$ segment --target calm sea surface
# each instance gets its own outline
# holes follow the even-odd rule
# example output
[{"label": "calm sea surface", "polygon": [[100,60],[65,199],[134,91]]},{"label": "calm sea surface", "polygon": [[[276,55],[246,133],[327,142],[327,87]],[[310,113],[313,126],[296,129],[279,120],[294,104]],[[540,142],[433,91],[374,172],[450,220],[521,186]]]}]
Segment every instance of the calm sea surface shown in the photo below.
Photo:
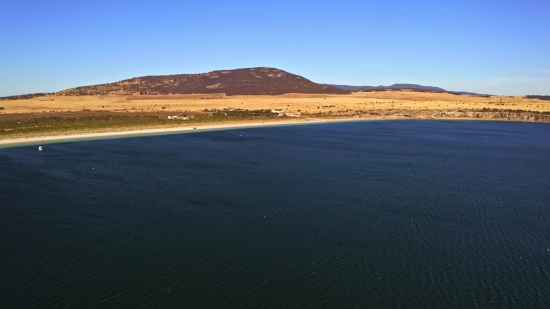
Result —
[{"label": "calm sea surface", "polygon": [[550,125],[527,123],[416,121],[382,121],[261,128],[45,145],[41,153],[33,146],[0,150],[0,308],[435,308],[550,308]]}]

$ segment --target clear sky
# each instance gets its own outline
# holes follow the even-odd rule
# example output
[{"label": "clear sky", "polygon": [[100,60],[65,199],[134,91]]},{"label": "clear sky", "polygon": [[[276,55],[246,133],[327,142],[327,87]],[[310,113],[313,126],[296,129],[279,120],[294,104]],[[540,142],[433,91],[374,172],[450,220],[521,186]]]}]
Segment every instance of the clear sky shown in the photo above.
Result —
[{"label": "clear sky", "polygon": [[0,4],[0,96],[57,91],[72,87],[117,81],[137,76],[208,72],[214,70],[263,66],[276,67],[305,77],[315,82],[354,85],[387,85],[395,83],[414,83],[441,87],[449,90],[510,95],[541,94],[550,95],[550,1],[546,0],[378,1],[285,1],[216,0],[212,1],[156,1],[2,0]]}]

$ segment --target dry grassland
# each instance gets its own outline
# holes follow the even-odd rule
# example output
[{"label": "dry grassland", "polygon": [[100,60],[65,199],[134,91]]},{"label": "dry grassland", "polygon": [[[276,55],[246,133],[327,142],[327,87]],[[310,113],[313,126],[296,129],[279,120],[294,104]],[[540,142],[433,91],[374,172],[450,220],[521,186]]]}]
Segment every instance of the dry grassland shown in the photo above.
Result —
[{"label": "dry grassland", "polygon": [[479,110],[485,108],[493,109],[518,110],[545,112],[550,111],[550,101],[543,101],[536,99],[527,99],[522,97],[493,96],[488,98],[465,95],[455,95],[444,93],[434,93],[395,91],[384,91],[382,92],[362,92],[346,95],[289,94],[276,96],[227,96],[223,94],[193,95],[124,96],[69,96],[41,97],[24,100],[0,101],[0,114],[31,113],[49,113],[73,111],[144,112],[175,111],[198,111],[229,108],[254,110],[261,109],[283,109],[288,112],[298,112],[314,114],[319,113],[326,113],[367,112],[371,110],[397,109],[402,110],[438,110],[471,109]]}]

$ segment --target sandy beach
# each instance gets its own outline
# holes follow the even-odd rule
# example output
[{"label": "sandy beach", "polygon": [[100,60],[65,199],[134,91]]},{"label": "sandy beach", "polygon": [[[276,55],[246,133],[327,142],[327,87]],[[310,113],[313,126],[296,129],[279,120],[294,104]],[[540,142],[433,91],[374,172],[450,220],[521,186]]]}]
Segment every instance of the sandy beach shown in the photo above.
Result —
[{"label": "sandy beach", "polygon": [[270,121],[256,122],[238,123],[216,124],[206,124],[194,126],[186,126],[171,128],[147,129],[141,129],[110,132],[85,133],[63,134],[48,136],[10,139],[0,140],[0,149],[18,146],[29,145],[48,144],[64,142],[69,142],[83,140],[93,140],[128,137],[133,136],[139,136],[162,135],[200,132],[218,130],[225,130],[246,128],[282,126],[319,123],[334,122],[363,121],[372,120],[374,119],[360,119],[356,118],[336,119],[309,119],[299,118],[286,121]]}]

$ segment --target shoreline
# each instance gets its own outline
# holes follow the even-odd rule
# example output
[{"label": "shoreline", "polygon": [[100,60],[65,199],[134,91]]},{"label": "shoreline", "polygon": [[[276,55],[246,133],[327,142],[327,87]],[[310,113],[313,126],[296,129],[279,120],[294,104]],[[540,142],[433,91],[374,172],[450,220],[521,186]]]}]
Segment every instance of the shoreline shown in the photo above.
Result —
[{"label": "shoreline", "polygon": [[284,126],[306,124],[316,124],[332,122],[341,122],[360,121],[385,120],[383,119],[351,118],[339,119],[298,119],[283,121],[244,122],[238,123],[212,124],[198,124],[194,126],[187,126],[164,128],[152,128],[146,129],[125,130],[110,132],[100,132],[65,134],[60,134],[47,136],[29,137],[17,138],[0,140],[0,149],[21,146],[27,146],[38,145],[39,143],[46,144],[94,140],[112,139],[128,137],[134,136],[138,137],[147,136],[154,136],[189,133],[247,128],[266,127]]},{"label": "shoreline", "polygon": [[112,139],[128,137],[136,137],[155,136],[201,132],[247,128],[268,127],[314,124],[346,122],[371,121],[394,121],[398,120],[441,121],[492,121],[515,122],[542,123],[546,122],[499,119],[457,118],[393,118],[382,117],[378,118],[320,118],[316,119],[312,118],[296,118],[291,120],[279,121],[246,122],[234,123],[210,124],[198,124],[194,126],[187,126],[164,128],[148,128],[108,132],[64,133],[46,136],[24,137],[11,138],[0,140],[0,149],[43,144],[51,144],[69,142],[96,140]]}]

